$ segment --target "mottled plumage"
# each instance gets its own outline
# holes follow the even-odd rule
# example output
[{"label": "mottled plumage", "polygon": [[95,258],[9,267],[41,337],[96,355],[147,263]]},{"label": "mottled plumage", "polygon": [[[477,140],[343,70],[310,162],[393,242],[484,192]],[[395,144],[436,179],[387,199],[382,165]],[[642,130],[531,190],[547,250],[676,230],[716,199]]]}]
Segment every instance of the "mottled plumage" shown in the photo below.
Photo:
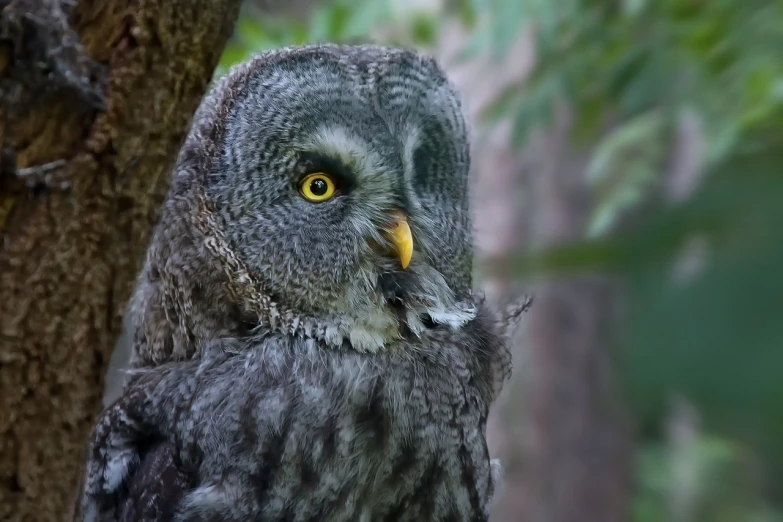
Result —
[{"label": "mottled plumage", "polygon": [[[435,62],[414,52],[380,47],[322,45],[265,53],[229,72],[204,100],[181,152],[131,308],[134,327],[134,375],[121,398],[103,412],[94,431],[87,460],[81,516],[90,521],[236,520],[281,521],[486,521],[499,469],[489,458],[485,437],[487,413],[510,369],[510,357],[494,317],[473,297],[471,275],[472,249],[468,194],[469,150],[467,132],[458,97]],[[397,211],[406,216],[415,245],[410,265],[403,270],[386,233]],[[319,204],[307,201],[298,190],[300,180],[311,172],[325,172],[340,182],[336,196]]]}]

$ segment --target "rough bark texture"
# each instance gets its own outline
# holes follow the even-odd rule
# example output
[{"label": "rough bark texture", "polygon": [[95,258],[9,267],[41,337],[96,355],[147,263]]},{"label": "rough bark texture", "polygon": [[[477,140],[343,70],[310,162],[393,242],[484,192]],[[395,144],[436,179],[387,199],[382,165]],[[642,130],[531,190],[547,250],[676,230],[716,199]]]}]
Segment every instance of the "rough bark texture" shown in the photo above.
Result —
[{"label": "rough bark texture", "polygon": [[0,520],[49,521],[69,519],[86,435],[100,406],[105,369],[121,327],[123,310],[169,181],[168,174],[183,136],[236,20],[239,0],[0,0],[2,19],[0,30],[0,136],[3,152],[0,167],[0,505]]}]

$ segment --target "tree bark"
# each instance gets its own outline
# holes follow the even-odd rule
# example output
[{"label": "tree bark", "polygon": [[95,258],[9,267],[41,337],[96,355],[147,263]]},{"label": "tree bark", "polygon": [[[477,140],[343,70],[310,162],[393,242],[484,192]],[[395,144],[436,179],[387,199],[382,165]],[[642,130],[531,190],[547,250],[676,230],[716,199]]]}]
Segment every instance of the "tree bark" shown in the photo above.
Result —
[{"label": "tree bark", "polygon": [[109,358],[121,328],[123,310],[169,182],[169,172],[182,139],[236,20],[240,0],[0,0],[0,142],[3,152],[0,165],[0,473],[0,520],[37,521],[65,520],[70,516],[86,437],[101,404],[102,384]]}]

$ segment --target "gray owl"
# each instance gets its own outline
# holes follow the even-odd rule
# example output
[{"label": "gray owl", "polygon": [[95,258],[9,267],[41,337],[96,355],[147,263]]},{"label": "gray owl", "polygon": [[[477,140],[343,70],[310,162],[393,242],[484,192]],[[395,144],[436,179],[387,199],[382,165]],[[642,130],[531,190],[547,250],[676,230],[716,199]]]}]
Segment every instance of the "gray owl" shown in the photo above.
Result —
[{"label": "gray owl", "polygon": [[91,438],[78,518],[91,521],[476,521],[486,521],[500,469],[489,457],[485,436],[488,411],[510,369],[510,356],[496,319],[472,291],[472,242],[468,199],[469,145],[459,98],[434,60],[407,50],[368,46],[319,45],[285,49],[259,55],[226,75],[202,102],[180,156],[131,306],[135,334],[132,378],[120,398],[100,415]]}]

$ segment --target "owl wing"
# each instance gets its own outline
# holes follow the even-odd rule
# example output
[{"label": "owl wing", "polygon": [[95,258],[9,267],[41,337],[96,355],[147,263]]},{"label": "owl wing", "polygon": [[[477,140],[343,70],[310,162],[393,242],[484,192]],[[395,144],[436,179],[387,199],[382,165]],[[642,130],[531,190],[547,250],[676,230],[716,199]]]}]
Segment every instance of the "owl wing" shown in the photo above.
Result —
[{"label": "owl wing", "polygon": [[177,468],[171,446],[165,442],[157,442],[143,453],[138,467],[130,478],[127,488],[127,494],[119,503],[118,521],[125,522],[162,522],[172,520],[176,506],[189,488],[189,482],[186,474]]},{"label": "owl wing", "polygon": [[147,386],[130,386],[120,398],[102,412],[94,427],[87,454],[80,502],[73,522],[167,522],[173,519],[176,506],[189,487],[187,475],[176,465],[174,449],[158,432],[151,414]]}]

